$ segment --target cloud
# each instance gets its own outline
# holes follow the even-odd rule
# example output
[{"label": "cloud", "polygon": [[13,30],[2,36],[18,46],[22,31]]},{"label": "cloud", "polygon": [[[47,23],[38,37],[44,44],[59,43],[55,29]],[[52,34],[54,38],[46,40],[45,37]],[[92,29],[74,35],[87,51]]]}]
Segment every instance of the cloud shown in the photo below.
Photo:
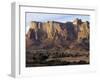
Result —
[{"label": "cloud", "polygon": [[27,27],[31,20],[32,21],[37,21],[41,22],[52,21],[56,21],[63,22],[72,21],[76,18],[82,19],[82,21],[89,21],[90,16],[86,15],[80,15],[76,14],[78,15],[74,14],[57,14],[43,13],[26,13],[26,25]]}]

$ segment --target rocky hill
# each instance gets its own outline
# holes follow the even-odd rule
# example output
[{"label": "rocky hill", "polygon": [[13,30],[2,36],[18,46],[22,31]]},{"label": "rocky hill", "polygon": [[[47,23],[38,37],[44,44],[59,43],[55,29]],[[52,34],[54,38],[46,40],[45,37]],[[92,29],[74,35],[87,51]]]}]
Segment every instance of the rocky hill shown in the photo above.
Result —
[{"label": "rocky hill", "polygon": [[43,24],[43,22],[39,22],[33,21],[30,23],[30,27],[27,33],[26,34],[26,47],[28,48],[32,46],[35,48],[41,49],[40,48],[46,49],[55,48],[62,48],[66,49],[68,48],[72,48],[76,46],[78,46],[79,43],[84,43],[82,42],[86,40],[87,43],[89,40],[89,23],[88,21],[84,22],[83,23],[80,19],[76,19],[72,22],[68,22],[64,23],[53,21],[44,22]]}]

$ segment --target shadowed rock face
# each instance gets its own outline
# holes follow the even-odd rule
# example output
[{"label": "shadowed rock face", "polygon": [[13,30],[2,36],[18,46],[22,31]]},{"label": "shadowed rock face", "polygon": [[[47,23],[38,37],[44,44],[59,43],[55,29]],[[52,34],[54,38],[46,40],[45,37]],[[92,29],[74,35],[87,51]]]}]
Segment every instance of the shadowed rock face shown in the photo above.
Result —
[{"label": "shadowed rock face", "polygon": [[34,21],[30,22],[29,28],[27,33],[26,34],[26,65],[27,67],[40,66],[47,66],[64,65],[81,64],[89,64],[89,26],[90,28],[89,23],[88,21],[84,22],[83,23],[80,19],[76,19],[72,22],[68,22],[64,23],[54,21],[42,22],[38,22]]}]

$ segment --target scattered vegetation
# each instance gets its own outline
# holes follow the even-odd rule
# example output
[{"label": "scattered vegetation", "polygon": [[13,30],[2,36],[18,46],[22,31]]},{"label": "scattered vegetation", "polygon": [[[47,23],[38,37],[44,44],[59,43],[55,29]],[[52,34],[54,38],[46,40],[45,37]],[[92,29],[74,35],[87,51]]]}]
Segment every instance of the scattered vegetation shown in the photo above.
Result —
[{"label": "scattered vegetation", "polygon": [[[81,54],[80,52],[76,51],[77,52],[73,51],[53,51],[52,49],[52,53],[50,49],[50,51],[48,50],[43,50],[45,51],[41,50],[38,50],[34,51],[36,50],[29,52],[27,51],[26,57],[27,59],[26,63],[27,65],[25,66],[31,66],[29,67],[34,66],[39,66],[37,65],[42,66],[52,66],[61,65],[65,65],[80,64],[86,64],[90,63],[87,61],[89,54],[89,53],[84,52]],[[84,57],[85,57],[85,58],[81,60],[81,58],[79,60],[79,57]],[[76,59],[77,60],[74,59],[75,57]],[[67,58],[69,59],[64,59]],[[78,60],[77,58],[78,56]],[[31,58],[31,62],[30,60]]]}]

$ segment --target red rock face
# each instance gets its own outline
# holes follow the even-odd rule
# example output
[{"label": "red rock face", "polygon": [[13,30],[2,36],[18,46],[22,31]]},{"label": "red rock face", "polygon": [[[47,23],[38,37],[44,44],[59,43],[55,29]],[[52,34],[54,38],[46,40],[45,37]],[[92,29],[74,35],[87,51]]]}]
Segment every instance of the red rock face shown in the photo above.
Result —
[{"label": "red rock face", "polygon": [[47,48],[51,46],[51,48],[57,47],[61,48],[65,48],[66,46],[70,48],[74,48],[76,45],[76,43],[81,42],[82,42],[83,39],[85,39],[89,40],[89,24],[87,22],[83,22],[80,20],[77,19],[72,22],[62,23],[60,22],[50,21],[42,23],[43,22],[38,22],[32,21],[30,25],[30,27],[27,33],[25,34],[27,35],[26,38],[26,46],[27,48],[31,46],[35,46],[33,45],[38,46],[36,45],[41,46],[41,48],[43,48],[47,47]]}]

